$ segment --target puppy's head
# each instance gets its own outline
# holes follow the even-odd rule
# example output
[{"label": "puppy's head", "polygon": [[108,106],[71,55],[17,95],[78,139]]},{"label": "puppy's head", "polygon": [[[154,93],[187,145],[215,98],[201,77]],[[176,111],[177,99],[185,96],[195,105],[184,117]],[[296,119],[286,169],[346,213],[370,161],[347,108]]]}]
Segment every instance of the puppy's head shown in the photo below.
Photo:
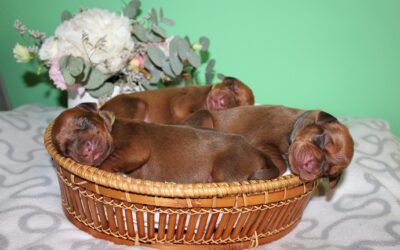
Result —
[{"label": "puppy's head", "polygon": [[207,97],[207,108],[210,110],[220,110],[246,105],[254,105],[254,96],[251,89],[244,84],[240,81],[234,78],[230,77],[225,77],[222,82],[213,86]]},{"label": "puppy's head", "polygon": [[82,164],[95,165],[99,165],[108,157],[112,150],[112,138],[110,134],[114,120],[114,117],[112,113],[107,111],[98,111],[96,103],[84,103],[63,112],[55,119],[52,131],[52,141],[59,153],[67,157],[69,157]]},{"label": "puppy's head", "polygon": [[347,127],[342,124],[333,116],[323,111],[312,111],[294,131],[293,140],[289,148],[289,163],[292,171],[302,179],[307,181],[316,179],[320,177],[328,177],[332,188],[337,184],[343,171],[350,163],[353,156],[354,148],[354,143]]}]

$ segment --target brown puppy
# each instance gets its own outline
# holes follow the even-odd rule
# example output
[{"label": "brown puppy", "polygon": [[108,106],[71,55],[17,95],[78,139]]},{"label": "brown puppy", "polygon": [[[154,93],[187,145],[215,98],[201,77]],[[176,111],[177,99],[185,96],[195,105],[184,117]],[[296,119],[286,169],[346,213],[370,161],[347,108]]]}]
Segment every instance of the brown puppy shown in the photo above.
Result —
[{"label": "brown puppy", "polygon": [[281,175],[289,165],[292,172],[304,180],[314,180],[320,177],[329,177],[331,188],[336,185],[343,170],[349,165],[353,155],[354,145],[352,138],[347,128],[331,115],[322,111],[316,110],[307,111],[279,106],[245,106],[217,112],[205,110],[196,112],[184,123],[188,125],[212,128],[221,131],[243,135],[251,145],[270,156],[275,165],[279,168]]},{"label": "brown puppy", "polygon": [[225,77],[222,83],[212,85],[198,86],[176,87],[159,89],[150,91],[138,92],[116,96],[104,104],[101,108],[103,110],[112,111],[117,117],[134,118],[149,122],[153,122],[167,124],[179,124],[195,111],[202,109],[219,110],[245,105],[254,105],[254,97],[251,89],[235,78]]},{"label": "brown puppy", "polygon": [[52,131],[52,140],[57,150],[63,155],[71,158],[80,163],[97,166],[104,170],[112,172],[121,172],[136,178],[152,180],[184,183],[205,182],[239,181],[250,179],[271,179],[278,176],[279,172],[268,157],[247,143],[242,136],[227,134],[211,130],[198,129],[186,126],[153,124],[137,120],[119,118],[115,119],[110,111],[98,111],[95,104],[81,104],[60,114],[55,120]]}]

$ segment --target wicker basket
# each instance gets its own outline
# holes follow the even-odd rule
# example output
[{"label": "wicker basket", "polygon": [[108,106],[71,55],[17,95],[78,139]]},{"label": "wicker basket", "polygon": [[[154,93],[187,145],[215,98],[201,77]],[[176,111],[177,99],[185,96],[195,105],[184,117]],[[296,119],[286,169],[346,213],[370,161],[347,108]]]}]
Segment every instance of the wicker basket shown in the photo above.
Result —
[{"label": "wicker basket", "polygon": [[164,183],[130,178],[103,171],[94,167],[79,164],[57,153],[51,141],[51,123],[46,130],[44,139],[45,145],[55,164],[60,186],[63,207],[66,216],[74,225],[96,237],[109,240],[119,244],[142,245],[159,248],[181,249],[185,248],[208,249],[240,249],[251,248],[278,239],[285,235],[297,225],[316,185],[316,182],[301,182],[298,177],[290,175],[267,181],[247,181],[231,183],[208,183],[186,184]]}]

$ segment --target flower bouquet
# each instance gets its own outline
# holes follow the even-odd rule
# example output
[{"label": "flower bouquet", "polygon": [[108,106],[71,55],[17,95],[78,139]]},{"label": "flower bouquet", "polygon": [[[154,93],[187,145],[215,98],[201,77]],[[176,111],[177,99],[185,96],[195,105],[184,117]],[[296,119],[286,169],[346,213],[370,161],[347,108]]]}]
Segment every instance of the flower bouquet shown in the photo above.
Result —
[{"label": "flower bouquet", "polygon": [[85,9],[74,15],[67,11],[62,14],[62,22],[56,29],[54,35],[46,38],[44,33],[27,29],[19,20],[15,21],[14,26],[30,45],[24,46],[17,43],[13,51],[18,63],[37,62],[37,74],[47,73],[57,88],[68,91],[69,95],[77,98],[87,95],[101,102],[105,101],[113,95],[123,92],[131,92],[155,88],[168,85],[179,86],[187,84],[198,84],[199,67],[203,64],[207,64],[205,71],[206,84],[211,82],[215,74],[213,68],[216,60],[204,58],[209,46],[209,40],[205,37],[201,37],[198,42],[192,43],[188,37],[168,36],[163,26],[170,26],[175,24],[172,20],[165,17],[162,8],[158,12],[153,8],[146,16],[140,16],[140,0],[133,0],[125,6],[124,10],[119,14],[100,9]]}]

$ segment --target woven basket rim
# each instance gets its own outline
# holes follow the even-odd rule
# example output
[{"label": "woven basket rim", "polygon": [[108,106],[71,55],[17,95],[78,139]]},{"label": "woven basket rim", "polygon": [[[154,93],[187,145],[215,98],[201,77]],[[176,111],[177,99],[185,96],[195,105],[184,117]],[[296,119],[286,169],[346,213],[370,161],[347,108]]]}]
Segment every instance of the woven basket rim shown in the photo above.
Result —
[{"label": "woven basket rim", "polygon": [[124,176],[105,171],[95,167],[78,163],[71,159],[63,156],[56,151],[51,139],[51,133],[54,121],[50,122],[45,131],[44,138],[44,144],[46,149],[52,158],[54,162],[73,174],[96,184],[127,192],[131,192],[145,195],[149,195],[161,197],[198,198],[221,197],[229,195],[239,195],[259,193],[274,192],[284,190],[307,184],[301,181],[298,176],[292,174],[278,177],[272,180],[253,180],[237,182],[201,183],[177,183],[153,181],[133,178],[128,176]]}]

